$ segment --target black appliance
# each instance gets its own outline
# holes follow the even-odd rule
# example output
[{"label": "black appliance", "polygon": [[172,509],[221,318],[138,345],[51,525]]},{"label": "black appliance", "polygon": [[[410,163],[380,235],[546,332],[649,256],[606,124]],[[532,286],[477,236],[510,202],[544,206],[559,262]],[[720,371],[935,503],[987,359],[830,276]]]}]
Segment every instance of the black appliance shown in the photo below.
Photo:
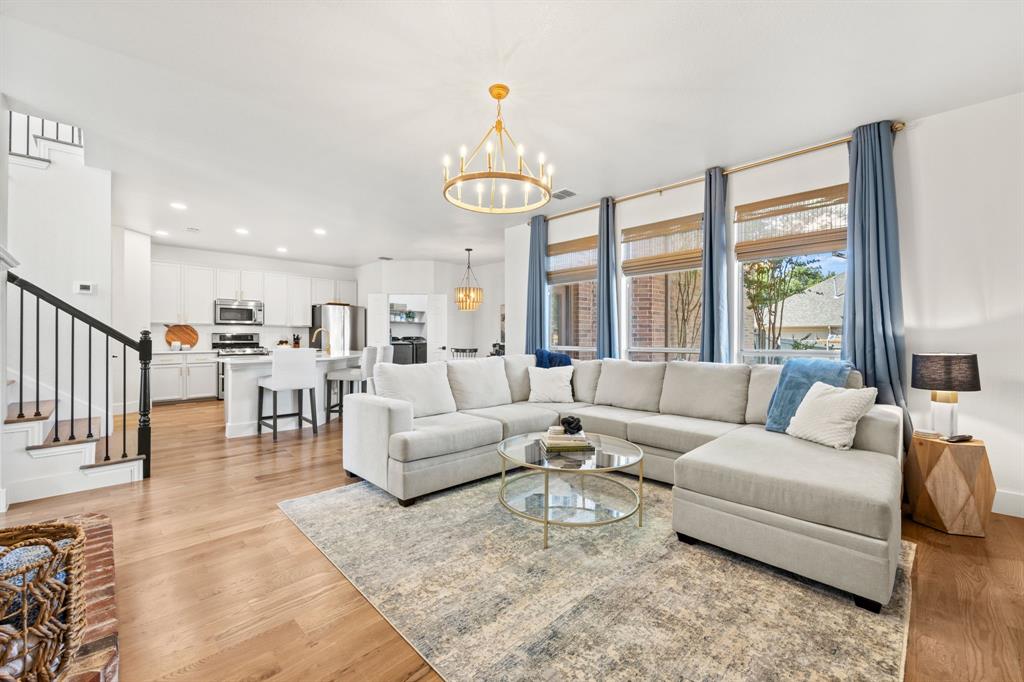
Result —
[{"label": "black appliance", "polygon": [[391,337],[391,344],[394,348],[394,353],[393,362],[396,364],[418,364],[427,362],[427,353],[426,338],[419,336],[408,336],[404,337]]},{"label": "black appliance", "polygon": [[406,336],[401,338],[412,346],[412,355],[414,364],[427,363],[427,343],[425,338],[421,336]]}]

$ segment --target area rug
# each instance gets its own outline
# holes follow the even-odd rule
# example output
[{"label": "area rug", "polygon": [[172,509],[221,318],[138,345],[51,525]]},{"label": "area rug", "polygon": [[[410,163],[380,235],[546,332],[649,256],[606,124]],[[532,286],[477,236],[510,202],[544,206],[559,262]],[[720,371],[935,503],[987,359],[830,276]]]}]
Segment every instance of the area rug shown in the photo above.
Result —
[{"label": "area rug", "polygon": [[442,677],[448,680],[750,680],[787,679],[902,680],[910,604],[910,574],[915,545],[904,542],[893,598],[878,616],[856,607],[847,594],[705,544],[689,545],[679,542],[671,527],[671,487],[653,483],[646,485],[644,528],[638,528],[634,519],[595,528],[551,528],[550,549],[542,549],[542,526],[510,515],[497,500],[499,481],[493,478],[428,496],[407,509],[371,484],[359,483],[280,503],[280,508]]}]

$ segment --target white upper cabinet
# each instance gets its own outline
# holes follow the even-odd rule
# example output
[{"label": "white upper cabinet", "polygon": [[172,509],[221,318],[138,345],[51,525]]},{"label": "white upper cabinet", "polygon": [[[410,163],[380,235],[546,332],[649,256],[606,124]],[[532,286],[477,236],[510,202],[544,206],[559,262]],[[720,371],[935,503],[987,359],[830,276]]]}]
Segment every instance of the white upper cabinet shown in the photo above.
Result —
[{"label": "white upper cabinet", "polygon": [[237,299],[241,298],[240,272],[237,270],[232,270],[216,269],[216,299]]},{"label": "white upper cabinet", "polygon": [[151,313],[153,322],[172,324],[182,322],[182,282],[181,278],[182,266],[175,264],[152,262],[151,267]]},{"label": "white upper cabinet", "polygon": [[264,306],[264,324],[268,326],[287,326],[289,317],[289,302],[287,286],[288,277],[282,274],[274,273],[265,273],[263,298]]},{"label": "white upper cabinet", "polygon": [[262,301],[264,297],[264,272],[241,271],[240,276],[240,298],[246,300],[253,300]]},{"label": "white upper cabinet", "polygon": [[323,304],[335,301],[334,280],[321,278],[313,278],[311,281],[311,297],[312,295],[311,305],[316,305]]},{"label": "white upper cabinet", "polygon": [[212,268],[190,265],[182,267],[182,275],[184,282],[184,295],[183,304],[184,321],[193,324],[213,324],[214,318],[214,302],[216,290],[215,272]]},{"label": "white upper cabinet", "polygon": [[289,314],[287,324],[291,326],[302,326],[309,327],[312,323],[312,311],[311,280],[307,277],[288,275],[287,280],[287,297]]},{"label": "white upper cabinet", "polygon": [[349,280],[338,280],[336,283],[336,296],[335,301],[343,303],[347,303],[351,305],[358,305],[357,288],[357,282]]}]

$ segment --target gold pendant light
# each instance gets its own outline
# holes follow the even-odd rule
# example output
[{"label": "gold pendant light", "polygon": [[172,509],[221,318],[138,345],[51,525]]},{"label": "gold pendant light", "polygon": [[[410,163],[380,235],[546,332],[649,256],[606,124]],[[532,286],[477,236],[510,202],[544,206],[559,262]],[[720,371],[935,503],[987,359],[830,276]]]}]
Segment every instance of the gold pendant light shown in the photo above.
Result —
[{"label": "gold pendant light", "polygon": [[[495,214],[509,214],[533,211],[550,202],[554,167],[545,162],[544,154],[538,155],[538,175],[534,174],[524,157],[524,147],[516,144],[502,118],[501,101],[509,95],[509,87],[503,84],[490,85],[489,93],[497,102],[497,115],[495,121],[468,157],[465,145],[460,150],[458,168],[455,176],[450,173],[451,158],[446,155],[443,160],[444,172],[443,197],[457,207],[476,212]],[[506,162],[506,139],[516,156],[514,168],[510,169]],[[472,170],[475,162],[478,170]]]},{"label": "gold pendant light", "polygon": [[470,259],[472,248],[466,248],[467,256],[467,266],[464,275],[455,289],[455,303],[459,310],[466,311],[474,311],[478,309],[483,300],[483,290],[471,268]]}]

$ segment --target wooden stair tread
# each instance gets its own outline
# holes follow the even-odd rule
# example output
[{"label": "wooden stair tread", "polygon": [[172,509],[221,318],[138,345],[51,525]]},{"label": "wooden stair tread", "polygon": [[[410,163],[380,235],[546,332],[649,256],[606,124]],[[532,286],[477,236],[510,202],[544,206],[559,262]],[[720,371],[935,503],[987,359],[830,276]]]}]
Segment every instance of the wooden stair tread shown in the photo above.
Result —
[{"label": "wooden stair tread", "polygon": [[101,438],[96,447],[95,465],[83,465],[83,468],[125,461],[122,457],[122,453],[127,453],[128,460],[133,459],[138,452],[137,439],[137,430],[133,424],[128,427],[126,448],[122,445],[123,435],[119,425],[120,420],[116,418],[114,431],[109,435],[109,449],[110,461],[104,462],[103,458],[108,454],[107,443]]},{"label": "wooden stair tread", "polygon": [[88,469],[92,469],[130,462],[142,461],[147,458],[143,455],[137,455],[125,457],[119,455],[115,456],[112,452],[110,461],[103,461],[102,456],[98,457],[96,463],[81,465],[79,468],[83,470]]},{"label": "wooden stair tread", "polygon": [[[90,431],[88,418],[74,419],[74,428],[75,440],[70,439],[72,428],[72,420],[62,420],[52,427],[42,443],[27,446],[26,450],[37,450],[99,441],[101,437],[100,430],[102,425],[100,417],[93,417],[92,422],[92,438],[86,437]],[[59,442],[54,442],[55,432],[59,438]]]},{"label": "wooden stair tread", "polygon": [[35,408],[35,400],[24,400],[24,417],[20,418],[18,416],[19,406],[17,401],[9,404],[7,410],[4,423],[9,424],[43,420],[48,419],[55,409],[55,401],[51,400],[41,400],[39,404],[40,416],[34,416]]}]

